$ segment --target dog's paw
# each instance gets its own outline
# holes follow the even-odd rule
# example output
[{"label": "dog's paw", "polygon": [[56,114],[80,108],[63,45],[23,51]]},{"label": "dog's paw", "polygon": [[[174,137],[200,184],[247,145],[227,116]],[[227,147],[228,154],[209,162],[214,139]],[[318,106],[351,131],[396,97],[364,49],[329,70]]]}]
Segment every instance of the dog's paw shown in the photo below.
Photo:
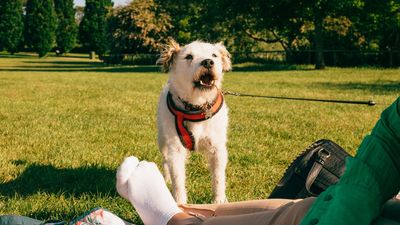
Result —
[{"label": "dog's paw", "polygon": [[128,191],[127,182],[135,170],[139,163],[139,161],[136,157],[132,156],[126,158],[120,166],[117,171],[116,178],[116,187],[117,191],[123,198],[128,199]]}]

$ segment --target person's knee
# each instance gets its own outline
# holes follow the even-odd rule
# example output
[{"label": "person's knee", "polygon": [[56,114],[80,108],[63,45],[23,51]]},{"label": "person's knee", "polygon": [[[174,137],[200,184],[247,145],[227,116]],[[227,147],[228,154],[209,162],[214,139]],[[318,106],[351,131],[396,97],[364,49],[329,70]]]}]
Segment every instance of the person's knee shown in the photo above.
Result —
[{"label": "person's knee", "polygon": [[291,225],[299,224],[307,213],[314,202],[316,198],[312,197],[310,197],[292,204],[285,209],[284,210],[279,216],[279,218],[276,218],[276,220],[274,224]]}]

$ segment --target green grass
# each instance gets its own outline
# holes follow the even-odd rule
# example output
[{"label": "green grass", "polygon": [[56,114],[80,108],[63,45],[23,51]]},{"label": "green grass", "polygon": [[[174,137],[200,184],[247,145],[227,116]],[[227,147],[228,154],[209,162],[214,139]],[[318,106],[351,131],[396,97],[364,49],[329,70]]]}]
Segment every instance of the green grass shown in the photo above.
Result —
[{"label": "green grass", "polygon": [[[168,77],[153,66],[129,67],[113,67],[76,57],[51,57],[40,59],[28,54],[15,56],[0,55],[0,214],[17,214],[42,219],[59,219],[68,220],[94,207],[105,207],[120,216],[136,223],[140,222],[131,205],[117,195],[115,188],[115,170],[125,156],[133,155],[161,164],[161,156],[156,145],[156,110],[159,94]],[[322,138],[332,139],[353,154],[364,136],[369,132],[384,108],[400,95],[400,71],[395,69],[353,68],[344,69],[330,68],[324,71],[315,71],[306,66],[298,67],[289,66],[269,67],[245,64],[235,66],[236,71],[226,74],[224,84],[225,90],[255,94],[315,98],[362,100],[372,99],[380,104],[373,107],[366,106],[225,96],[230,110],[230,123],[228,135],[229,162],[227,172],[227,194],[230,201],[266,198],[292,159],[311,143]],[[192,154],[188,167],[188,181],[189,201],[193,203],[206,203],[211,201],[211,184],[204,157],[198,154]],[[275,71],[257,71],[270,68]]]}]

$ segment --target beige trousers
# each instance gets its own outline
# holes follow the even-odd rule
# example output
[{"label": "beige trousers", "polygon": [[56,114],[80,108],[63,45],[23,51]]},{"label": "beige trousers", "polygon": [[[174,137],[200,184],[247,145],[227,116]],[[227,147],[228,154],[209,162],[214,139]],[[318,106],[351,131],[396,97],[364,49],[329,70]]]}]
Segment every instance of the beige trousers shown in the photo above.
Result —
[{"label": "beige trousers", "polygon": [[[307,198],[298,200],[276,199],[258,200],[220,204],[203,204],[205,205],[190,204],[180,205],[180,208],[185,212],[196,216],[191,219],[187,219],[184,224],[191,225],[295,225],[299,224],[316,198]],[[382,212],[381,217],[376,220],[374,225],[400,225],[400,201],[389,201],[386,204]]]}]

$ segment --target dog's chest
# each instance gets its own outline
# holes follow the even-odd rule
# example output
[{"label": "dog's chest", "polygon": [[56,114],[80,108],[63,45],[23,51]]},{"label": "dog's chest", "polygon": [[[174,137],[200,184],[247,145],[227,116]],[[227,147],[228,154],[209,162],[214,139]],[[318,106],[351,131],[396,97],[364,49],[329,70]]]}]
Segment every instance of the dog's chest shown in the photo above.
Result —
[{"label": "dog's chest", "polygon": [[211,138],[212,132],[211,132],[206,128],[208,127],[200,126],[192,126],[192,129],[190,128],[192,131],[192,134],[194,138],[195,142],[195,151],[200,151],[208,149],[212,149],[212,143]]},{"label": "dog's chest", "polygon": [[212,124],[209,123],[210,119],[206,121],[196,122],[184,121],[184,123],[188,129],[196,139],[201,139],[206,137],[211,133],[213,128]]},{"label": "dog's chest", "polygon": [[214,143],[214,139],[217,139],[216,133],[218,133],[221,128],[221,127],[216,126],[218,125],[213,123],[217,122],[212,119],[209,120],[200,122],[193,122],[185,121],[186,125],[192,134],[194,138],[195,142],[195,150],[204,149],[210,149],[212,146],[213,141]]}]

